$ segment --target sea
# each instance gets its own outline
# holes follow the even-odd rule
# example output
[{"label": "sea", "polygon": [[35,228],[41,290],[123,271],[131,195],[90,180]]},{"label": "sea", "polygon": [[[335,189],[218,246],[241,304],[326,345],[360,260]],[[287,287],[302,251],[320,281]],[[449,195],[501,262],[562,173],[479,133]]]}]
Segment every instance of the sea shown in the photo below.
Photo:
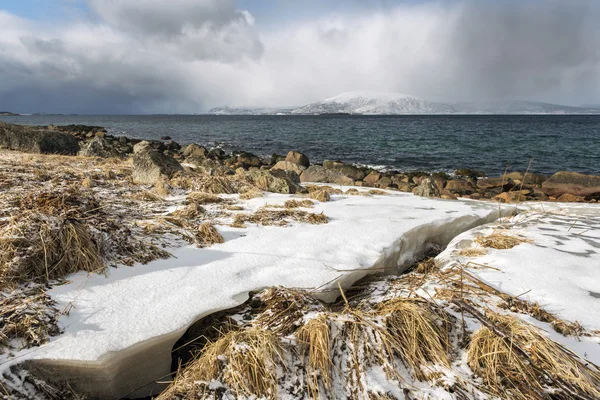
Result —
[{"label": "sea", "polygon": [[407,171],[452,172],[459,168],[470,168],[482,171],[491,176],[502,174],[505,170],[524,171],[529,167],[532,172],[548,174],[563,170],[600,175],[600,115],[436,115],[368,116],[345,115],[289,116],[144,115],[94,116],[72,115],[32,115],[28,116],[0,117],[0,121],[36,125],[55,125],[78,124],[104,126],[112,135],[152,139],[168,136],[181,144],[196,143],[209,147],[220,147],[227,151],[245,150],[261,156],[286,153],[291,150],[302,151],[313,162],[336,160],[390,170]]}]

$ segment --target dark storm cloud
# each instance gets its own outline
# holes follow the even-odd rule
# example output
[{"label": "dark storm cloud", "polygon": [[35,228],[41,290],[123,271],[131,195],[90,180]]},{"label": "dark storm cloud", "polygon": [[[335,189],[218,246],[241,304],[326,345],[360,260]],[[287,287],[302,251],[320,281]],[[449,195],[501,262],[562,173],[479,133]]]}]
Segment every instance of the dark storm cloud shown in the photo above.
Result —
[{"label": "dark storm cloud", "polygon": [[112,113],[145,112],[198,112],[217,105],[299,105],[352,90],[398,91],[433,100],[449,101],[518,98],[575,104],[600,102],[600,7],[591,0],[458,1],[395,6],[385,11],[324,15],[317,19],[292,21],[276,30],[259,32],[250,13],[237,9],[234,0],[88,0],[96,18],[69,24],[43,26],[0,12],[0,109],[19,111],[47,111]]}]

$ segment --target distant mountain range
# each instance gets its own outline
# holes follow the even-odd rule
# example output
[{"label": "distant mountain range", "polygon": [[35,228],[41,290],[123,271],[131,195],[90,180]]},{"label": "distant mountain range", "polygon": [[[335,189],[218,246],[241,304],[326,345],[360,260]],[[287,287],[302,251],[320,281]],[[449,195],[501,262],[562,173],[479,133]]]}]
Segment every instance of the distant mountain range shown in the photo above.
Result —
[{"label": "distant mountain range", "polygon": [[4,111],[0,111],[0,116],[18,116],[20,115],[15,113]]},{"label": "distant mountain range", "polygon": [[221,107],[210,110],[207,114],[216,115],[311,115],[334,114],[383,115],[422,114],[600,114],[600,108],[592,106],[578,107],[539,102],[517,100],[449,103],[432,102],[408,95],[396,93],[358,91],[343,93],[334,97],[295,108],[257,108]]}]

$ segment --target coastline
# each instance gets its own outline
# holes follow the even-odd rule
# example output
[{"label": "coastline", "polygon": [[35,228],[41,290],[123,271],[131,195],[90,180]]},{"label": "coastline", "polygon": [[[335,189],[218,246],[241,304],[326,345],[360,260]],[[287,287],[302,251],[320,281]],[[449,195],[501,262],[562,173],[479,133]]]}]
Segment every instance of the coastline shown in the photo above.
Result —
[{"label": "coastline", "polygon": [[[169,138],[159,141],[146,141],[112,137],[99,127],[51,127],[45,130],[26,128],[23,134],[33,136],[31,141],[10,141],[2,138],[16,134],[0,124],[0,143],[15,150],[44,151],[62,149],[69,155],[43,155],[2,150],[2,201],[8,205],[2,215],[3,238],[9,228],[40,221],[25,216],[40,214],[63,221],[75,221],[86,230],[92,244],[101,234],[107,242],[97,249],[107,268],[117,267],[125,275],[128,262],[141,272],[149,261],[147,273],[155,272],[152,262],[172,256],[168,252],[187,245],[225,249],[231,241],[245,235],[266,234],[264,228],[284,229],[291,238],[298,232],[315,235],[326,220],[331,231],[325,237],[332,238],[339,232],[357,231],[351,237],[365,236],[344,250],[355,249],[355,258],[348,261],[351,266],[363,264],[365,270],[393,269],[396,276],[403,276],[404,268],[413,266],[432,243],[443,247],[460,233],[517,211],[543,204],[550,210],[571,209],[564,202],[579,202],[574,207],[594,207],[600,193],[595,178],[570,173],[549,177],[523,172],[488,178],[472,170],[457,171],[456,177],[439,174],[381,172],[333,161],[315,165],[302,153],[295,152],[265,160],[246,152],[231,154],[194,144],[183,147]],[[367,231],[385,226],[384,221],[407,207],[404,223],[416,215],[421,219],[434,218],[435,224],[445,221],[449,225],[437,232],[418,220],[409,230],[393,225],[378,236]],[[7,282],[12,288],[35,282],[54,286],[64,279],[86,282],[99,271],[94,270],[48,280],[48,269],[45,276],[27,276]],[[325,295],[329,303],[338,297],[337,284],[349,291],[361,273],[334,279],[337,273],[322,280],[332,292]],[[484,211],[486,216],[475,225],[461,226],[461,218]],[[75,307],[71,313],[57,310],[56,322],[73,320],[82,311]],[[69,301],[60,298],[60,290],[68,291],[69,284],[50,293],[64,305],[76,303],[79,294]],[[124,240],[122,227],[127,229],[127,240],[135,239],[135,244],[126,249],[115,244]],[[344,205],[358,207],[365,215],[359,217],[340,208]],[[241,294],[277,285],[276,278],[268,285],[262,282]],[[299,251],[300,239],[291,240],[290,254]],[[81,154],[61,134],[77,139]],[[290,207],[283,202],[308,200],[309,204]],[[396,250],[376,247],[392,239]],[[366,261],[361,253],[369,247],[376,244]],[[45,342],[56,343],[50,336],[37,343],[28,343],[35,347]],[[218,227],[217,240],[207,224]],[[382,208],[380,219],[374,218],[376,208]],[[200,232],[198,226],[206,226],[210,235]],[[280,254],[272,266],[281,268]],[[411,240],[411,228],[421,232]],[[294,281],[279,280],[290,288]],[[335,247],[320,250],[320,254],[331,252]],[[306,287],[322,286],[312,281]],[[241,298],[234,306],[247,304]],[[344,227],[338,227],[339,221],[347,221]],[[440,279],[434,273],[426,279]],[[192,323],[189,319],[179,329]],[[434,216],[435,211],[446,216]]]}]

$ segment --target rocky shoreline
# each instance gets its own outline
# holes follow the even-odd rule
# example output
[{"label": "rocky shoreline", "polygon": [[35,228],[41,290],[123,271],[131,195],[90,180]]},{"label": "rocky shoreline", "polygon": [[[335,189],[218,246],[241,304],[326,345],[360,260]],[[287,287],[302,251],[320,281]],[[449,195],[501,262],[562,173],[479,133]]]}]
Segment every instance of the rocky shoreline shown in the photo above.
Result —
[{"label": "rocky shoreline", "polygon": [[[588,353],[573,353],[560,347],[576,340],[598,362],[600,355],[593,350],[600,341],[600,331],[591,316],[580,321],[579,305],[569,304],[564,314],[559,295],[550,296],[543,290],[570,285],[581,305],[594,295],[579,292],[578,274],[561,275],[560,267],[580,268],[591,277],[599,243],[597,204],[565,204],[561,202],[596,203],[600,197],[600,177],[564,172],[548,177],[528,172],[512,172],[493,178],[472,170],[458,170],[455,174],[383,172],[333,161],[313,165],[305,154],[295,151],[265,159],[247,152],[230,153],[196,144],[181,145],[166,137],[157,142],[111,136],[102,127],[78,126],[32,127],[0,123],[0,309],[0,399],[134,399],[157,394],[159,399],[274,398],[281,392],[296,398],[315,398],[315,391],[324,390],[335,398],[380,399],[479,399],[489,392],[501,398],[532,398],[530,389],[519,385],[521,379],[544,384],[533,391],[561,393],[557,398],[592,398],[600,394],[600,371],[586,361]],[[480,361],[471,354],[488,352],[478,347],[483,334],[503,348],[523,351],[499,367],[491,360]],[[539,361],[548,355],[529,350],[541,344],[550,349],[568,382],[552,380],[556,369]],[[249,354],[265,364],[258,373],[244,363],[247,354],[236,351],[256,344]],[[528,318],[563,336],[548,344]],[[281,357],[263,358],[265,341],[281,350]],[[259,376],[256,386],[247,386],[234,374]],[[521,297],[523,277],[534,294],[528,302]],[[496,288],[478,275],[496,272]],[[523,331],[531,332],[514,343],[502,341]],[[499,383],[485,375],[497,369],[504,379]],[[307,354],[317,351],[325,361],[318,365]],[[398,317],[419,325],[407,332]],[[550,312],[539,305],[549,297],[554,300]],[[524,370],[513,376],[510,367],[517,361]],[[373,379],[388,383],[373,389]],[[556,273],[546,275],[545,268],[551,264]],[[518,268],[524,256],[529,268]],[[194,343],[201,331],[208,337]],[[413,351],[404,345],[415,339]],[[387,371],[373,373],[372,365]],[[424,339],[438,337],[437,345]],[[440,257],[431,258],[449,244]],[[319,347],[323,339],[331,348]]]},{"label": "rocky shoreline", "polygon": [[[151,141],[109,135],[104,127],[77,125],[37,127],[0,123],[0,147],[27,152],[50,154],[65,154],[107,158],[126,158],[132,156],[137,183],[154,184],[161,179],[169,179],[175,174],[188,168],[214,176],[232,176],[241,171],[257,176],[268,176],[264,183],[264,190],[292,194],[302,190],[300,183],[307,182],[325,183],[409,192],[422,196],[446,199],[468,198],[476,200],[487,200],[509,203],[526,201],[597,202],[600,198],[600,177],[561,170],[550,177],[526,171],[508,171],[499,177],[489,177],[483,172],[470,169],[458,169],[451,175],[446,173],[382,171],[346,164],[342,161],[325,161],[321,164],[311,164],[307,156],[297,151],[292,151],[286,156],[275,154],[265,159],[244,151],[228,154],[219,148],[210,148],[197,144],[180,145],[169,137]],[[146,156],[134,155],[143,152]],[[153,170],[146,176],[148,168]]]}]

